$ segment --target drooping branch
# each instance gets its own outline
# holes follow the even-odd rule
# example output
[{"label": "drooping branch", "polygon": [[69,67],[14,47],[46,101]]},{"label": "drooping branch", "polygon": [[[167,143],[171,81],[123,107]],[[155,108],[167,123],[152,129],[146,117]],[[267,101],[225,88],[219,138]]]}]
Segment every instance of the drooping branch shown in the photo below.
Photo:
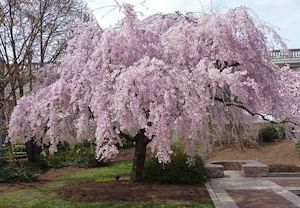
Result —
[{"label": "drooping branch", "polygon": [[274,121],[269,118],[268,119],[269,115],[264,115],[261,113],[255,112],[246,107],[243,103],[238,101],[234,101],[230,100],[231,101],[225,100],[219,97],[214,97],[214,101],[215,100],[222,103],[227,106],[234,106],[238,108],[242,109],[246,112],[250,114],[252,116],[258,116],[262,119],[271,123],[276,124],[281,124],[290,123],[297,126],[300,126],[300,125],[292,121],[285,119],[281,121]]},{"label": "drooping branch", "polygon": [[[41,129],[36,129],[35,118],[40,118],[37,112],[41,112],[41,116],[53,116],[49,126],[54,136],[64,135],[68,131],[82,133],[90,132],[90,125],[95,125],[96,150],[98,159],[110,159],[117,155],[118,132],[122,137],[129,138],[129,129],[138,129],[139,133],[133,137],[139,141],[140,158],[144,158],[145,147],[150,140],[151,149],[162,163],[169,162],[172,151],[172,138],[175,132],[178,138],[183,138],[188,146],[187,153],[192,156],[198,153],[197,146],[208,147],[211,143],[209,137],[205,137],[210,133],[206,114],[210,113],[216,127],[222,131],[227,122],[225,118],[229,113],[232,119],[234,114],[238,114],[237,123],[248,121],[247,115],[257,116],[271,123],[286,123],[290,121],[273,121],[269,116],[257,111],[274,102],[287,105],[282,109],[274,108],[274,115],[300,120],[299,107],[296,106],[300,101],[298,92],[286,93],[285,85],[286,79],[281,79],[278,74],[278,68],[270,63],[265,35],[247,13],[247,9],[242,7],[223,13],[209,13],[197,18],[190,15],[191,21],[179,14],[155,15],[140,21],[131,4],[122,6],[125,17],[117,26],[102,30],[93,23],[82,24],[74,34],[74,38],[69,42],[66,56],[62,61],[58,80],[36,95],[22,100],[17,106],[10,124],[9,136],[13,141],[25,134],[32,135],[41,132]],[[42,99],[46,103],[50,103],[52,109],[44,109],[44,105],[37,105],[30,118],[25,116],[23,109],[29,109],[30,104],[38,102]],[[54,116],[64,108],[68,112],[67,129]],[[257,99],[259,102],[240,103],[247,98]],[[225,106],[242,109],[239,111],[226,111]],[[210,108],[216,102],[222,102],[224,105],[214,105],[215,109]],[[52,143],[56,142],[56,138],[50,138]],[[141,159],[135,164],[143,164]],[[244,135],[238,136],[244,139]],[[207,109],[212,110],[211,114]]]},{"label": "drooping branch", "polygon": [[135,137],[131,137],[131,136],[121,131],[120,131],[119,135],[124,138],[128,140],[135,140]]}]

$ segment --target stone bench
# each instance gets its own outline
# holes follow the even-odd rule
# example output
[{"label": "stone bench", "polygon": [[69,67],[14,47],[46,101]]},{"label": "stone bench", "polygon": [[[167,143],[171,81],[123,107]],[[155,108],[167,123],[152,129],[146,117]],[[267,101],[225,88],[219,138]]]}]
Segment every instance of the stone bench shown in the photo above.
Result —
[{"label": "stone bench", "polygon": [[206,174],[211,178],[217,178],[224,177],[224,170],[230,170],[241,171],[241,175],[245,177],[263,177],[268,175],[269,171],[269,167],[266,165],[260,162],[253,160],[222,160],[218,161],[214,161],[208,162],[205,165]]},{"label": "stone bench", "polygon": [[268,176],[269,171],[269,167],[266,165],[260,162],[253,160],[246,160],[248,161],[244,164],[242,164],[242,175],[246,177],[263,177]]},{"label": "stone bench", "polygon": [[224,166],[222,165],[216,164],[212,164],[210,163],[205,165],[205,169],[207,176],[209,176],[211,178],[220,178],[224,177]]}]

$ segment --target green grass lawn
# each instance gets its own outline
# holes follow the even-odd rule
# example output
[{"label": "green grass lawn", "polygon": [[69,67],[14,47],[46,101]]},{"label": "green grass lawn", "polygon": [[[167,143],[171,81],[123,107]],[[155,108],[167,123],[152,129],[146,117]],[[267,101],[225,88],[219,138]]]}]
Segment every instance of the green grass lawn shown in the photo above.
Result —
[{"label": "green grass lawn", "polygon": [[118,207],[128,207],[139,208],[143,207],[147,208],[154,207],[166,208],[173,207],[187,207],[210,208],[214,207],[211,202],[203,203],[182,204],[182,203],[179,204],[175,202],[165,203],[129,203],[111,202],[107,203],[99,202],[95,203],[83,202],[81,203],[75,202],[59,197],[55,191],[56,189],[68,184],[93,180],[101,182],[102,181],[108,181],[113,180],[116,175],[124,176],[124,177],[129,175],[131,168],[131,162],[124,162],[108,167],[84,169],[83,170],[67,176],[59,178],[55,181],[51,182],[32,188],[28,188],[21,190],[0,193],[0,208],[70,208],[87,208],[110,207],[114,208]]}]

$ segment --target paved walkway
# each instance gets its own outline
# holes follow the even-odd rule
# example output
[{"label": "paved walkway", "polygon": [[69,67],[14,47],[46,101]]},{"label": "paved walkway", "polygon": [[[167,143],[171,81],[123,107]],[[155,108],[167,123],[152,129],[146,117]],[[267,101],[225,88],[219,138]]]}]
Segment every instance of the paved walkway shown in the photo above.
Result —
[{"label": "paved walkway", "polygon": [[240,172],[236,171],[225,171],[225,178],[210,179],[212,180],[206,184],[207,188],[210,193],[211,197],[214,202],[216,208],[300,208],[300,197],[296,195],[300,189],[300,177],[283,177],[277,178],[279,177],[246,178],[240,176]]}]

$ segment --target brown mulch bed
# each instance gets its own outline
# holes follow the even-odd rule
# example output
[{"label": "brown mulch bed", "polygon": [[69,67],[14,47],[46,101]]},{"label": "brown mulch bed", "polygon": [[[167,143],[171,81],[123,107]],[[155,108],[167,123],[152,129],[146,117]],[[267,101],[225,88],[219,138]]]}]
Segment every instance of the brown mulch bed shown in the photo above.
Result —
[{"label": "brown mulch bed", "polygon": [[84,169],[84,168],[69,167],[65,167],[65,168],[56,169],[52,169],[45,173],[39,176],[38,181],[53,181],[61,177],[63,177],[71,174],[75,172],[77,172]]},{"label": "brown mulch bed", "polygon": [[295,144],[292,140],[284,140],[283,141],[265,144],[260,146],[256,148],[249,148],[242,151],[236,148],[225,148],[221,150],[215,151],[212,156],[208,160],[256,160],[269,165],[271,172],[290,172],[300,171],[300,159],[299,152],[296,151]]},{"label": "brown mulch bed", "polygon": [[269,172],[300,172],[300,167],[298,166],[290,165],[276,164],[272,164],[274,165],[269,165]]},{"label": "brown mulch bed", "polygon": [[0,183],[0,193],[5,191],[5,192],[18,190],[26,188],[30,188],[39,186],[46,183],[47,182],[53,181],[61,177],[66,176],[72,173],[82,170],[82,168],[66,167],[67,168],[56,169],[52,169],[45,173],[39,176],[36,181],[35,181],[28,183],[19,183],[21,182],[15,183]]},{"label": "brown mulch bed", "polygon": [[[118,155],[115,159],[112,160],[112,163],[116,163],[129,160],[133,160],[134,154],[135,149],[133,148],[130,148],[126,149],[121,149]],[[151,156],[152,154],[150,148],[147,148],[147,157]]]},{"label": "brown mulch bed", "polygon": [[[63,167],[65,168],[56,169],[52,169],[45,173],[40,175],[37,180],[29,183],[0,183],[0,193],[2,192],[13,191],[21,189],[35,187],[44,184],[44,183],[53,181],[61,177],[63,177],[79,171],[83,169],[84,168],[68,167]],[[119,162],[132,159],[133,158],[134,150],[133,148],[129,149],[125,149],[120,151],[120,153],[114,162]]]},{"label": "brown mulch bed", "polygon": [[0,193],[3,192],[13,191],[22,189],[27,188],[35,187],[38,183],[0,183]]},{"label": "brown mulch bed", "polygon": [[[56,169],[52,169],[45,173],[40,175],[37,180],[29,183],[0,183],[0,193],[2,192],[13,191],[21,189],[35,187],[44,184],[44,183],[53,181],[61,177],[63,177],[79,171],[83,169],[84,168],[68,167],[63,167],[65,168]],[[120,151],[120,153],[117,158],[112,162],[116,163],[127,160],[132,160],[134,152],[134,148],[130,148],[132,149],[124,149]],[[149,151],[148,149],[147,152]]]},{"label": "brown mulch bed", "polygon": [[130,148],[128,149],[121,149],[118,155],[115,159],[112,160],[113,163],[116,163],[128,160],[132,160],[134,155],[134,148]]},{"label": "brown mulch bed", "polygon": [[120,182],[107,182],[105,183],[89,182],[67,185],[58,190],[59,195],[66,198],[76,201],[86,201],[90,202],[101,201],[113,201],[136,202],[152,202],[171,201],[173,200],[185,202],[201,202],[210,200],[209,195],[204,185],[201,184],[197,185],[162,185],[158,184],[136,183],[132,183],[128,181],[122,181]]}]

